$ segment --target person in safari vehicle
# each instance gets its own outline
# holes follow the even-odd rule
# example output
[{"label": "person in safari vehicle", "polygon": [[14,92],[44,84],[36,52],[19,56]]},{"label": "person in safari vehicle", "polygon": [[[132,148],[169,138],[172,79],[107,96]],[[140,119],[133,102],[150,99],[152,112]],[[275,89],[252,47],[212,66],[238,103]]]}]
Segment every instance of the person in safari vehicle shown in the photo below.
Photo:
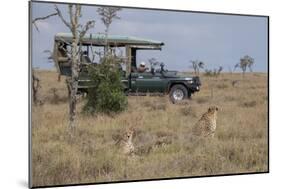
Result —
[{"label": "person in safari vehicle", "polygon": [[140,64],[140,68],[139,66],[137,70],[139,73],[142,73],[146,71],[147,70],[149,69],[146,67],[146,63],[145,62],[141,62]]}]

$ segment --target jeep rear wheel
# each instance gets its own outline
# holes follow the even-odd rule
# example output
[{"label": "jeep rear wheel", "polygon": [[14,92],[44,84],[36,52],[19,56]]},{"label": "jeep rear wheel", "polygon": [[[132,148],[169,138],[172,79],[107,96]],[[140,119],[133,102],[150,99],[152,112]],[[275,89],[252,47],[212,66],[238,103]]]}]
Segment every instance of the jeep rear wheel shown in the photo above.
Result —
[{"label": "jeep rear wheel", "polygon": [[174,103],[180,102],[181,101],[187,98],[188,94],[188,92],[185,86],[184,86],[180,84],[176,84],[178,85],[174,85],[171,89],[169,93],[170,100]]}]

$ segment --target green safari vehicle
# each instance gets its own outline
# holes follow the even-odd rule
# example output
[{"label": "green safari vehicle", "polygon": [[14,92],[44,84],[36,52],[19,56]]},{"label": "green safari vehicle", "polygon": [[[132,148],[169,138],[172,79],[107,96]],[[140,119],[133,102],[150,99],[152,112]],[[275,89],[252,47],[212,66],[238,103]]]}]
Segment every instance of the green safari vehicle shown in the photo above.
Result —
[{"label": "green safari vehicle", "polygon": [[[86,34],[79,44],[83,50],[81,54],[81,65],[85,67],[90,64],[98,64],[89,58],[94,49],[101,49],[105,48],[106,44],[112,49],[117,48],[125,51],[124,66],[119,68],[122,69],[122,81],[124,85],[124,92],[129,95],[163,94],[168,94],[172,102],[175,103],[191,97],[193,93],[200,91],[201,82],[198,76],[179,76],[177,71],[169,71],[165,69],[165,66],[162,62],[157,69],[153,65],[149,71],[140,72],[137,70],[136,57],[138,50],[161,50],[164,43],[159,41],[152,40],[128,36],[108,35],[105,41],[105,34]],[[59,33],[55,35],[54,42],[53,58],[58,72],[62,75],[69,76],[71,75],[71,71],[70,66],[71,62],[66,52],[65,51],[71,43],[72,39],[72,35],[69,33]],[[79,79],[78,91],[83,92],[87,92],[87,89],[92,86],[85,84],[90,80],[81,73]]]}]

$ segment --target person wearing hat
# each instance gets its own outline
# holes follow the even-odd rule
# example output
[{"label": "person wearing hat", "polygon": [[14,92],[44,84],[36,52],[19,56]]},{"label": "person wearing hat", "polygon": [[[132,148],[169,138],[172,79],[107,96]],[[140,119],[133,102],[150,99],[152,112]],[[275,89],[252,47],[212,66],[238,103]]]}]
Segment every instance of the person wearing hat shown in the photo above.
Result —
[{"label": "person wearing hat", "polygon": [[138,67],[137,71],[141,73],[145,72],[145,71],[149,69],[144,66],[146,66],[145,62],[141,62],[139,67]]}]

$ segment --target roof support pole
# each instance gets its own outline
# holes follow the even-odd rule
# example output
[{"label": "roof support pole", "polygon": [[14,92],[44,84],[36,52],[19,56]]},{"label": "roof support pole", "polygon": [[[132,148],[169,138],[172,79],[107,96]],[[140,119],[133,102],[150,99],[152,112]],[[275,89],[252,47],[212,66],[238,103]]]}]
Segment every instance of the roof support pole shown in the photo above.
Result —
[{"label": "roof support pole", "polygon": [[135,48],[131,48],[131,66],[135,67],[136,68],[137,68],[136,59],[137,49]]},{"label": "roof support pole", "polygon": [[131,47],[128,45],[126,45],[126,76],[130,76],[129,75],[131,71],[131,63],[132,59],[131,52]]}]

